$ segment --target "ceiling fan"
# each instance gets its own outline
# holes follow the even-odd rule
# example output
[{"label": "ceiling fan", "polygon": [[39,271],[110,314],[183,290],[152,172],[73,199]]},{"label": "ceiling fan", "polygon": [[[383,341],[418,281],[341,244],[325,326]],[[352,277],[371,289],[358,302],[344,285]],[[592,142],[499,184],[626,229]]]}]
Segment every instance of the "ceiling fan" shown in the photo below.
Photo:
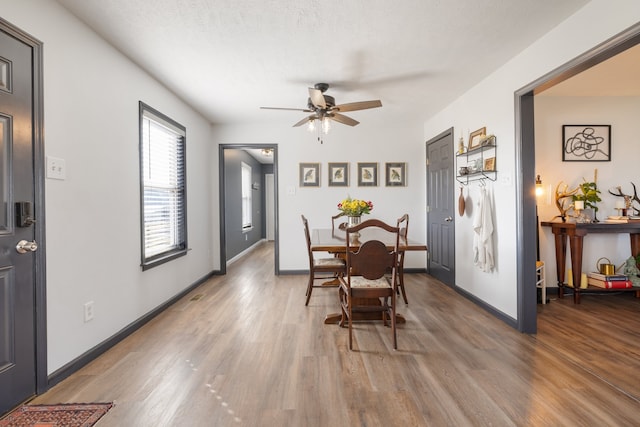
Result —
[{"label": "ceiling fan", "polygon": [[324,132],[327,133],[329,129],[331,120],[350,126],[356,126],[359,122],[341,113],[346,112],[382,107],[382,104],[380,100],[363,101],[336,105],[334,97],[325,94],[330,85],[326,83],[316,83],[313,88],[309,88],[309,95],[307,107],[303,109],[297,108],[259,107],[265,109],[300,111],[311,114],[293,125],[294,128],[305,124],[309,125],[310,130],[313,130],[316,120],[321,121]]}]

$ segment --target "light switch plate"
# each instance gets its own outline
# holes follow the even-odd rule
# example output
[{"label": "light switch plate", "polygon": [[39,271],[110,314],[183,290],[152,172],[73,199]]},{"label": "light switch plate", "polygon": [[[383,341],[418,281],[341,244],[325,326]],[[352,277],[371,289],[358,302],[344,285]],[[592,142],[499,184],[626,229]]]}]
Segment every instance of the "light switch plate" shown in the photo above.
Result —
[{"label": "light switch plate", "polygon": [[51,179],[66,180],[66,164],[64,159],[62,159],[50,156],[47,156],[46,165],[47,163],[46,177]]}]

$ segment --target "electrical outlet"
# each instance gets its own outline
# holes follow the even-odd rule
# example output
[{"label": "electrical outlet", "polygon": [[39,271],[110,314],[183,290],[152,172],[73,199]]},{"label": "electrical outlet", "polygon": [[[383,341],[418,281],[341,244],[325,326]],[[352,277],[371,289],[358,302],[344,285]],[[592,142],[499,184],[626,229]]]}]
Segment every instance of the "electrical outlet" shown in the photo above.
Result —
[{"label": "electrical outlet", "polygon": [[89,301],[84,304],[84,322],[88,322],[92,320],[94,317],[94,303],[93,301]]}]

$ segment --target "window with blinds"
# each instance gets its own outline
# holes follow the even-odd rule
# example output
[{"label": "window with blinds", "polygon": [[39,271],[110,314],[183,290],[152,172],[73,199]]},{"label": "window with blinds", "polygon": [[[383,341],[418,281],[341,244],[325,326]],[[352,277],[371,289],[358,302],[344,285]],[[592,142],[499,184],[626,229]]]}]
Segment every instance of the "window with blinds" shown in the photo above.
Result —
[{"label": "window with blinds", "polygon": [[186,131],[183,126],[140,101],[140,159],[141,181],[141,211],[142,265],[143,270],[147,269],[186,254],[187,247],[186,218],[186,185],[185,156]]},{"label": "window with blinds", "polygon": [[242,192],[241,196],[242,202],[242,227],[244,231],[252,228],[252,171],[251,166],[241,161],[241,170]]}]

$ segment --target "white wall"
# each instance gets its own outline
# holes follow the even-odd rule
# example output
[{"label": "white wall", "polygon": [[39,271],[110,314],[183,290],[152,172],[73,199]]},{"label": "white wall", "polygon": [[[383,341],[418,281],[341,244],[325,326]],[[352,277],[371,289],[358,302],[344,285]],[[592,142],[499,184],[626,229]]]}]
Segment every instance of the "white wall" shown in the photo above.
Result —
[{"label": "white wall", "polygon": [[[424,124],[425,140],[453,125],[456,130],[456,141],[460,134],[486,126],[487,132],[497,135],[497,160],[498,180],[490,186],[495,198],[495,214],[497,255],[496,270],[492,273],[483,273],[473,266],[472,254],[470,250],[472,235],[471,218],[456,216],[456,285],[512,318],[517,318],[517,298],[516,267],[517,244],[515,232],[516,185],[520,180],[519,171],[515,170],[515,131],[514,92],[631,26],[640,20],[640,2],[632,0],[618,0],[614,1],[594,0],[488,77],[438,114]],[[471,198],[477,198],[477,185],[470,185]],[[588,31],[583,31],[586,23],[597,23],[597,25],[588,25]]]},{"label": "white wall", "polygon": [[[46,179],[48,369],[51,373],[111,336],[213,270],[218,268],[218,246],[213,245],[212,225],[219,216],[211,201],[211,130],[208,122],[102,40],[53,1],[23,0],[0,0],[1,17],[44,42],[44,86],[45,154],[64,159],[66,163],[66,181]],[[187,167],[189,246],[192,250],[185,257],[144,272],[140,269],[138,118],[138,100],[143,101],[187,127]],[[88,301],[95,302],[95,320],[83,323],[83,304]]]},{"label": "white wall", "polygon": [[[382,120],[383,110],[372,110],[368,112],[356,113],[361,124],[356,127],[351,127],[335,124],[321,145],[317,140],[317,135],[300,128],[279,124],[260,124],[217,127],[214,131],[216,141],[221,144],[261,143],[278,145],[278,170],[280,267],[281,271],[309,269],[300,213],[308,218],[311,228],[330,228],[331,216],[338,213],[337,204],[349,195],[355,198],[371,200],[375,207],[369,216],[393,222],[405,212],[410,214],[409,237],[421,242],[426,242],[425,205],[425,142],[422,136],[421,123],[386,123]],[[328,187],[327,162],[350,162],[350,187]],[[407,187],[385,187],[384,162],[407,162]],[[299,162],[321,163],[321,188],[300,187],[299,182]],[[379,187],[357,187],[357,162],[377,162],[379,169]],[[426,254],[422,252],[409,254],[405,260],[406,268],[426,268]]]},{"label": "white wall", "polygon": [[[538,96],[535,101],[536,168],[542,179],[545,195],[539,198],[538,207],[540,221],[547,221],[559,214],[554,202],[555,187],[561,182],[575,189],[583,180],[594,181],[594,169],[597,169],[597,184],[600,190],[602,202],[598,203],[598,219],[603,220],[608,216],[618,214],[615,210],[615,201],[620,199],[609,194],[608,190],[620,185],[626,194],[632,193],[631,181],[640,189],[637,161],[640,154],[640,146],[637,142],[637,123],[640,112],[640,97],[554,97]],[[562,124],[610,124],[612,129],[611,162],[562,162],[561,150],[562,140]],[[630,255],[630,246],[628,234],[590,234],[585,240],[583,255],[583,264],[584,272],[594,271],[597,260],[601,257],[606,257],[619,267]],[[551,286],[556,286],[556,268],[553,236],[549,228],[543,227],[540,236],[542,260],[550,267],[546,269],[547,283]],[[570,260],[568,256],[565,271],[570,267]]]}]

